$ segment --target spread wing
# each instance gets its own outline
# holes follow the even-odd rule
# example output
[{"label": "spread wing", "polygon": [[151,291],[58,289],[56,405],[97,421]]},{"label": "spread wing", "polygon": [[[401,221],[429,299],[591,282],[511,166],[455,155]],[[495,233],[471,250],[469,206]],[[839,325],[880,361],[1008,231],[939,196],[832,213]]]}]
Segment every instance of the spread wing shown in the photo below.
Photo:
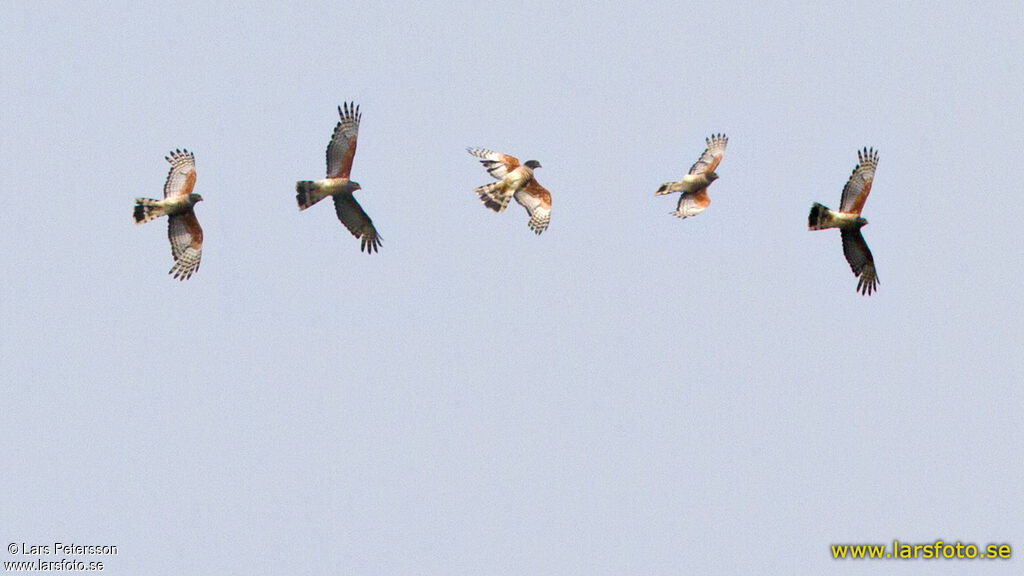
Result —
[{"label": "spread wing", "polygon": [[193,211],[191,209],[186,212],[170,216],[168,231],[172,253],[175,263],[169,272],[176,279],[184,281],[199,269],[202,251],[203,232]]},{"label": "spread wing", "polygon": [[698,160],[690,167],[689,174],[698,174],[702,173],[706,174],[714,171],[720,163],[728,142],[728,138],[724,135],[720,134],[716,134],[706,139],[707,147]]},{"label": "spread wing", "polygon": [[467,148],[468,152],[479,159],[491,176],[498,180],[502,179],[505,175],[521,165],[519,160],[515,157],[481,148]]},{"label": "spread wing", "polygon": [[710,199],[706,188],[702,188],[695,192],[686,192],[681,195],[678,202],[676,211],[671,214],[681,218],[685,218],[694,216],[704,211],[710,203]]},{"label": "spread wing", "polygon": [[339,105],[338,109],[341,119],[336,126],[331,141],[328,146],[326,154],[327,162],[327,178],[349,178],[356,149],[358,132],[361,116],[359,108],[352,103],[345,103],[344,108]]},{"label": "spread wing", "polygon": [[361,238],[361,251],[365,251],[369,254],[376,252],[383,239],[378,234],[370,218],[351,194],[341,193],[333,196],[337,216],[344,226],[357,238]]},{"label": "spread wing", "polygon": [[550,192],[538,183],[533,178],[526,187],[515,192],[514,197],[517,202],[525,208],[530,217],[528,225],[538,235],[547,229],[550,220],[551,200]]},{"label": "spread wing", "polygon": [[866,148],[858,152],[859,163],[854,169],[844,188],[841,199],[840,211],[849,213],[860,214],[870,192],[879,157],[877,151]]},{"label": "spread wing", "polygon": [[853,272],[859,279],[857,288],[860,293],[869,295],[876,290],[879,282],[872,255],[859,229],[855,230],[843,229],[841,233],[844,254]]},{"label": "spread wing", "polygon": [[196,179],[194,155],[190,151],[177,149],[164,158],[172,165],[164,187],[164,198],[175,196],[187,196],[192,193]]}]

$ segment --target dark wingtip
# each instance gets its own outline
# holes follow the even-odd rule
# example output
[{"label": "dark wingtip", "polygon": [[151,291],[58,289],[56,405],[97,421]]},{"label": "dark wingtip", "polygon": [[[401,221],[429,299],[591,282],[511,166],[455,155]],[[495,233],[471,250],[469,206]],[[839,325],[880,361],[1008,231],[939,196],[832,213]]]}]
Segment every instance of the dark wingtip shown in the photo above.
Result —
[{"label": "dark wingtip", "polygon": [[366,252],[368,255],[374,253],[378,252],[379,245],[383,244],[382,237],[378,235],[372,238],[368,238],[365,234],[361,238],[361,252]]}]

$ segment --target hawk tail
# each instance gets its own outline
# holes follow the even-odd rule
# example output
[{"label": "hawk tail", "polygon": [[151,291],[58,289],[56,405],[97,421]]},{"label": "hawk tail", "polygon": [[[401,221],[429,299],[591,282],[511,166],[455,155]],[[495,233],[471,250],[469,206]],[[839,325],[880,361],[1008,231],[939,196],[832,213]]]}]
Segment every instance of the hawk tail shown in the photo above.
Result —
[{"label": "hawk tail", "polygon": [[655,193],[656,196],[668,194],[680,191],[681,187],[678,182],[666,182],[661,185]]},{"label": "hawk tail", "polygon": [[477,193],[482,203],[488,208],[499,213],[505,210],[513,196],[513,192],[503,185],[503,182],[499,181],[474,188],[474,192]]},{"label": "hawk tail", "polygon": [[300,181],[296,183],[296,199],[300,211],[308,208],[323,199],[326,196],[319,193],[319,187],[317,183],[313,181]]},{"label": "hawk tail", "polygon": [[809,214],[808,221],[809,230],[820,230],[832,227],[833,221],[832,211],[825,206],[819,203],[814,203]]},{"label": "hawk tail", "polygon": [[165,209],[158,200],[145,198],[136,198],[133,216],[136,224],[142,224],[160,217],[166,215]]}]

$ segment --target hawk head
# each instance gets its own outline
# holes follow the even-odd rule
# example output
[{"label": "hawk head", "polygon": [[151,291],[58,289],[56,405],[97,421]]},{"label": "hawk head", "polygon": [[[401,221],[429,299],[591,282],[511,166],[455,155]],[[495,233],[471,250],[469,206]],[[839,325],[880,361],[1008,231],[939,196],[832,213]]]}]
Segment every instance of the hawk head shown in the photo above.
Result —
[{"label": "hawk head", "polygon": [[354,181],[350,181],[349,184],[351,191],[361,190],[361,187],[359,183]]},{"label": "hawk head", "polygon": [[524,165],[529,168],[534,169],[541,167],[541,165],[538,161],[534,160],[528,160]]},{"label": "hawk head", "polygon": [[709,184],[714,181],[719,177],[716,172],[713,171],[706,174],[706,178],[708,183]]},{"label": "hawk head", "polygon": [[188,197],[190,203],[194,205],[195,204],[203,200],[202,196],[200,194],[194,193],[190,193]]}]

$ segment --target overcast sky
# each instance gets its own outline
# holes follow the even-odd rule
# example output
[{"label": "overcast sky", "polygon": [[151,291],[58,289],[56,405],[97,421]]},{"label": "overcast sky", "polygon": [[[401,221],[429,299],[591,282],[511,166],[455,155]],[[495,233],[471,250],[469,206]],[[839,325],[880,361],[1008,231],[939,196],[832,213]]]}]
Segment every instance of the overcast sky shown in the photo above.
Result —
[{"label": "overcast sky", "polygon": [[[1019,3],[704,3],[445,3],[5,3],[0,18],[0,179],[2,385],[0,527],[2,543],[116,544],[120,554],[102,559],[112,574],[819,574],[1019,573],[1021,561],[832,561],[830,543],[1008,543],[1024,553],[1024,378],[1021,222],[1024,148],[1024,10]],[[329,201],[299,213],[294,181],[324,177],[324,152],[343,100],[360,103],[363,115],[352,176],[363,185],[357,197],[385,240],[378,254],[367,256],[337,220]],[[133,225],[133,198],[160,197],[168,166],[163,157],[175,147],[195,151],[205,241],[201,270],[188,282],[173,281],[165,221]],[[881,282],[873,297],[859,295],[836,231],[807,232],[807,211],[815,201],[834,207],[863,146],[881,151],[864,230]],[[550,229],[537,238],[518,205],[497,216],[482,206],[471,189],[491,180],[466,147],[486,147],[543,163],[536,177],[554,196]],[[682,177],[717,131],[730,136],[708,210],[691,220],[672,218],[676,197],[653,197],[660,183]]]}]

